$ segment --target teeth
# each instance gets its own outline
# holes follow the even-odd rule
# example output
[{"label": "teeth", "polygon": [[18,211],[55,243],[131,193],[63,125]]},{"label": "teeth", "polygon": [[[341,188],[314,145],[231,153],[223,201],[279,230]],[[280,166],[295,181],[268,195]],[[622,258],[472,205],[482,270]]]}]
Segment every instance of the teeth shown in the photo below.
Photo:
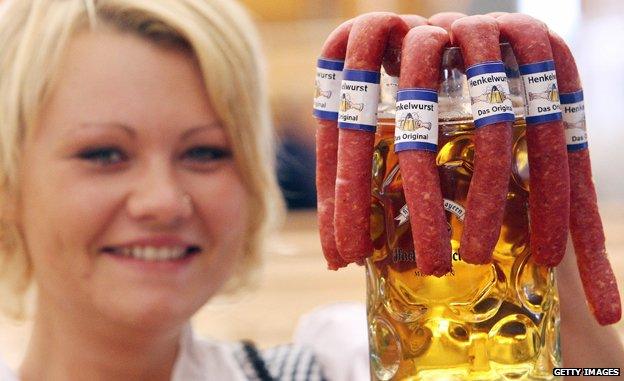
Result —
[{"label": "teeth", "polygon": [[183,257],[186,253],[186,247],[181,246],[169,247],[156,247],[148,246],[144,247],[138,246],[134,246],[130,247],[123,247],[116,250],[121,255],[147,261],[164,261],[177,259]]}]

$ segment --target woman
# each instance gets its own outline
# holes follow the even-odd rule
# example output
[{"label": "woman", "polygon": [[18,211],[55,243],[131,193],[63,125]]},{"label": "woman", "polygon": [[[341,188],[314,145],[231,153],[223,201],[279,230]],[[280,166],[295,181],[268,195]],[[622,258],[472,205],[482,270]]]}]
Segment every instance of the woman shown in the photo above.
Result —
[{"label": "woman", "polygon": [[256,266],[263,236],[282,209],[272,169],[272,138],[256,40],[250,19],[236,4],[220,0],[4,0],[0,17],[0,145],[2,248],[0,256],[1,290],[13,296],[0,299],[14,316],[23,315],[22,294],[32,285],[36,291],[33,332],[24,360],[14,380],[170,380],[321,379],[321,372],[311,353],[295,347],[266,363],[251,345],[197,340],[190,331],[189,318],[220,289],[232,290],[245,283]]}]

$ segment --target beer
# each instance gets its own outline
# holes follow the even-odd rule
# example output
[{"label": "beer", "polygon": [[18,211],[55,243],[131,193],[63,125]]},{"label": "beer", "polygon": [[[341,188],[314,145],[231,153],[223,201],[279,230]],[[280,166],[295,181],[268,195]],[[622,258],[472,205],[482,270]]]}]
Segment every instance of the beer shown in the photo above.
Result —
[{"label": "beer", "polygon": [[504,219],[491,264],[475,265],[463,262],[459,250],[468,191],[474,167],[474,127],[471,111],[471,102],[461,51],[456,47],[447,48],[443,54],[439,90],[439,135],[437,161],[451,242],[452,272],[440,277],[422,275],[417,270],[407,207],[402,189],[401,174],[394,148],[395,111],[397,80],[382,73],[378,126],[373,161],[371,235],[374,241],[375,253],[366,261],[367,283],[367,306],[372,380],[438,381],[459,380],[554,380],[553,368],[561,365],[559,337],[559,304],[553,269],[536,265],[531,259],[528,206],[529,176],[524,117],[524,89],[513,52],[508,44],[501,44],[501,51],[514,112],[512,173],[510,177]]},{"label": "beer", "polygon": [[471,120],[440,120],[440,137],[437,160],[452,246],[452,272],[442,277],[420,275],[417,269],[397,156],[394,152],[394,118],[379,120],[373,163],[371,234],[375,245],[374,255],[367,260],[367,308],[371,357],[371,379],[379,380],[554,380],[552,369],[560,365],[558,298],[553,270],[534,264],[531,259],[529,243],[528,187],[528,167],[524,119],[518,118],[513,126],[513,161],[503,225],[493,256],[493,264],[473,265],[462,261],[459,251],[465,204],[474,164],[474,130]]}]

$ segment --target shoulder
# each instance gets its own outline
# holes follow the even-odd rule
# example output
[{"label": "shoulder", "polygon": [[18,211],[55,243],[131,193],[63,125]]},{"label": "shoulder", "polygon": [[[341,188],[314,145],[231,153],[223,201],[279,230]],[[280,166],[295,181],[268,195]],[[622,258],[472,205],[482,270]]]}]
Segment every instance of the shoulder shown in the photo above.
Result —
[{"label": "shoulder", "polygon": [[267,379],[262,377],[262,368],[268,373],[268,379],[281,381],[325,381],[321,368],[312,350],[301,345],[288,344],[278,346],[263,350],[257,350],[254,345],[248,346],[243,342],[229,342],[197,337],[189,330],[182,342],[182,349],[175,367],[173,381],[205,381],[210,374],[210,379],[261,381]]},{"label": "shoulder", "polygon": [[322,368],[325,376],[329,381],[340,381],[365,380],[370,378],[369,359],[368,330],[366,318],[366,309],[364,303],[352,302],[340,302],[321,306],[303,316],[298,322],[294,335],[294,343],[305,346],[312,349]]},{"label": "shoulder", "polygon": [[237,381],[246,379],[245,375],[241,369],[235,355],[241,347],[237,343],[225,342],[204,338],[198,338],[193,332],[189,325],[183,334],[180,345],[180,351],[173,370],[172,381],[205,381],[208,375],[215,379],[233,380]]}]

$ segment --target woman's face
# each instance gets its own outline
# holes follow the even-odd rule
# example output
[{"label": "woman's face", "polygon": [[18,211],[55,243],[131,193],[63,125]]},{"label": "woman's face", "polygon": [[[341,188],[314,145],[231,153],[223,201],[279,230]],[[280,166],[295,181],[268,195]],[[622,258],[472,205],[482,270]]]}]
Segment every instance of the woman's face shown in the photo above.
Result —
[{"label": "woman's face", "polygon": [[131,34],[108,30],[81,33],[72,39],[53,93],[40,114],[34,134],[25,142],[21,168],[21,188],[18,220],[33,264],[41,306],[67,310],[81,318],[91,319],[101,317],[121,323],[142,326],[179,324],[184,321],[213,295],[230,275],[234,264],[240,257],[248,213],[247,196],[236,168],[225,132],[209,102],[198,66],[189,54],[157,46]]}]

